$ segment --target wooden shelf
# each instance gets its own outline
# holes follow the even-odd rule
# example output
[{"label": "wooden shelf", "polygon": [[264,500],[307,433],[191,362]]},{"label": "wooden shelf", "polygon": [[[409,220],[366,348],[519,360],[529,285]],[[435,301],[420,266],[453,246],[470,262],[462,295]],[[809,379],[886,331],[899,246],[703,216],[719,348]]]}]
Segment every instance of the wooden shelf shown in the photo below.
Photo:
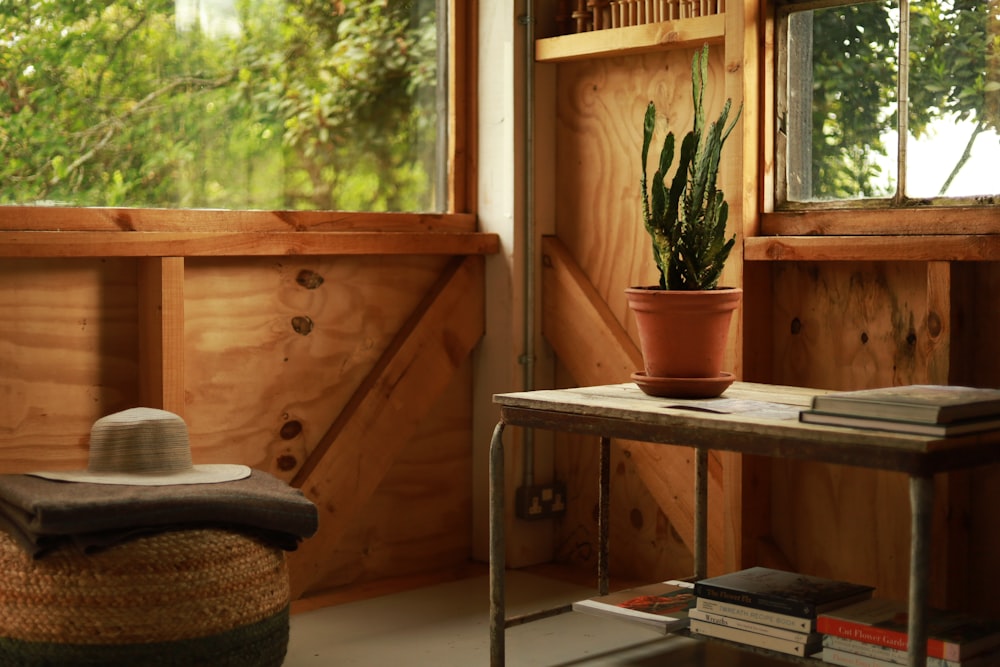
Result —
[{"label": "wooden shelf", "polygon": [[706,43],[721,43],[725,36],[725,14],[707,16],[635,26],[605,29],[536,40],[535,57],[537,62],[563,62],[593,58],[640,54],[668,49],[696,47]]},{"label": "wooden shelf", "polygon": [[499,251],[499,237],[495,234],[472,232],[380,232],[354,231],[223,232],[81,231],[66,232],[44,231],[0,231],[0,257],[145,257],[332,255],[459,255],[492,254]]},{"label": "wooden shelf", "polygon": [[747,238],[744,243],[744,260],[751,261],[995,261],[1000,260],[1000,235],[931,235],[909,236],[817,236],[775,236]]}]

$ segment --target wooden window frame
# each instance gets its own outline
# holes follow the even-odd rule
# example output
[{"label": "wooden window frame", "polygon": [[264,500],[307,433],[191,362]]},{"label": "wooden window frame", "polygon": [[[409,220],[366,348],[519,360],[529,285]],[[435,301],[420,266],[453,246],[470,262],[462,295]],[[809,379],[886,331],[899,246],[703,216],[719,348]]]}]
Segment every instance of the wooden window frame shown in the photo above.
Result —
[{"label": "wooden window frame", "polygon": [[862,208],[814,208],[794,210],[777,210],[775,203],[775,182],[778,167],[775,158],[775,129],[777,70],[777,31],[779,8],[771,1],[762,4],[763,45],[760,144],[762,149],[759,177],[760,214],[759,225],[749,227],[755,231],[744,239],[744,260],[752,261],[1000,261],[1000,206],[918,206],[890,207],[884,202],[873,202]]},{"label": "wooden window frame", "polygon": [[[449,99],[446,212],[442,213],[387,213],[332,211],[276,211],[26,206],[0,206],[0,257],[260,255],[279,254],[361,254],[383,250],[385,244],[371,235],[382,232],[393,235],[389,254],[405,252],[400,242],[429,233],[469,234],[476,231],[475,127],[478,15],[477,4],[451,0],[448,4],[448,93]],[[435,239],[424,249],[449,254],[463,244]],[[107,232],[143,232],[127,238],[109,239]],[[297,236],[304,232],[313,233],[307,240]],[[406,252],[418,252],[421,242]],[[470,239],[472,249],[479,243]]]}]

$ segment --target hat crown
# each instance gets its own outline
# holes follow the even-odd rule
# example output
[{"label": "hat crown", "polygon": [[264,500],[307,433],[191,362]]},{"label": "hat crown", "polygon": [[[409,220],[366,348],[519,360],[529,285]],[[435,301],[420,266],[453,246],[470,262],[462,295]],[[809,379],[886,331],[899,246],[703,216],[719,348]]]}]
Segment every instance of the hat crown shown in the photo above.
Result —
[{"label": "hat crown", "polygon": [[187,471],[193,468],[187,428],[183,419],[174,413],[152,408],[138,407],[111,414],[97,420],[92,426],[88,470],[93,473],[129,473],[149,475],[160,475]]}]

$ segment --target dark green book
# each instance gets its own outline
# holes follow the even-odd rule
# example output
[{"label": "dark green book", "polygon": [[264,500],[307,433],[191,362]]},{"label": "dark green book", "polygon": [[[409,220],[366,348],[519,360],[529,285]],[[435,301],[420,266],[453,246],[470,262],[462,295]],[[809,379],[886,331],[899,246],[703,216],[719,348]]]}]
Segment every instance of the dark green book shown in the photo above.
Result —
[{"label": "dark green book", "polygon": [[701,580],[695,583],[695,593],[697,597],[804,618],[814,618],[819,613],[871,598],[874,587],[865,585],[761,567],[747,569]]}]

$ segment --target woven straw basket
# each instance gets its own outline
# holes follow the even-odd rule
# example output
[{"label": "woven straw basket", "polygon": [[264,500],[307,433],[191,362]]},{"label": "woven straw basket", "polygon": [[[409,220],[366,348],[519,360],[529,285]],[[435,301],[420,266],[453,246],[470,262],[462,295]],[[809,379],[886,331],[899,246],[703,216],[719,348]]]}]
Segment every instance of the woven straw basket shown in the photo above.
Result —
[{"label": "woven straw basket", "polygon": [[87,665],[150,667],[171,665],[225,667],[281,666],[287,649],[290,594],[284,552],[250,537],[216,528],[165,532],[135,539],[88,556],[76,546],[65,544],[39,560],[32,559],[4,532],[0,530],[0,665],[7,667]]}]

